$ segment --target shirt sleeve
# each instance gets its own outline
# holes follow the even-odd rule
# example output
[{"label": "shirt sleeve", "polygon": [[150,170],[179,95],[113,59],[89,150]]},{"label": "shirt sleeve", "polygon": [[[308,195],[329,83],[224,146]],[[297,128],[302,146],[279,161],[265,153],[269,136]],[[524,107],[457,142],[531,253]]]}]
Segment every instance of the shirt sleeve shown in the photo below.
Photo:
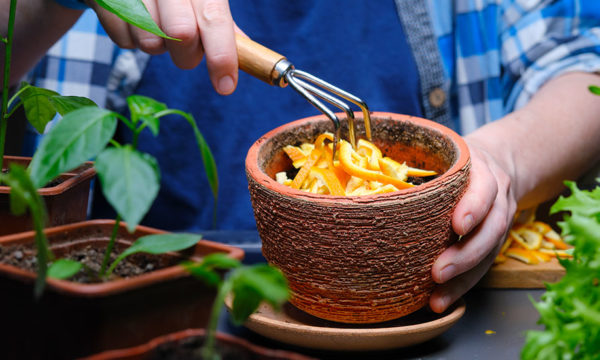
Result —
[{"label": "shirt sleeve", "polygon": [[510,112],[524,106],[543,84],[564,73],[577,71],[590,72],[600,72],[600,0],[560,0],[556,1],[540,0],[513,0],[507,2],[502,11],[503,26],[500,33],[502,44],[501,53],[504,72],[502,76],[506,98],[505,111]]}]

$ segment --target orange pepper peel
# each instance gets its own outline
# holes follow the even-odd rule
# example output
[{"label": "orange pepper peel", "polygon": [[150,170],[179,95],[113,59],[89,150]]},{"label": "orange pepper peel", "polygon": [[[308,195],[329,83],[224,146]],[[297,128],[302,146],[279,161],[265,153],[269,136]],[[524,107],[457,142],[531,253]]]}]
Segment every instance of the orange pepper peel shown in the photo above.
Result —
[{"label": "orange pepper peel", "polygon": [[525,223],[515,223],[510,230],[507,238],[495,260],[495,265],[504,262],[504,257],[510,257],[528,264],[536,264],[550,261],[552,257],[573,257],[568,250],[573,248],[563,240],[557,232],[552,229],[549,225],[543,222],[535,220],[534,217],[529,217]]},{"label": "orange pepper peel", "polygon": [[349,174],[366,180],[377,181],[386,184],[391,184],[395,186],[399,189],[403,189],[413,187],[414,185],[381,173],[361,167],[353,162],[353,153],[356,154],[349,143],[345,141],[341,141],[340,144],[339,158],[341,167]]},{"label": "orange pepper peel", "polygon": [[347,142],[343,140],[337,144],[336,158],[333,158],[333,134],[329,133],[319,134],[313,144],[304,143],[299,146],[286,145],[283,150],[292,161],[293,166],[299,170],[294,179],[288,179],[285,172],[278,173],[276,179],[279,182],[293,188],[320,194],[329,194],[338,196],[351,195],[367,195],[391,192],[416,186],[406,181],[410,172],[417,174],[411,176],[429,176],[437,174],[436,172],[408,167],[405,163],[400,163],[388,157],[384,157],[380,149],[374,144],[363,139],[359,139],[356,150]]}]

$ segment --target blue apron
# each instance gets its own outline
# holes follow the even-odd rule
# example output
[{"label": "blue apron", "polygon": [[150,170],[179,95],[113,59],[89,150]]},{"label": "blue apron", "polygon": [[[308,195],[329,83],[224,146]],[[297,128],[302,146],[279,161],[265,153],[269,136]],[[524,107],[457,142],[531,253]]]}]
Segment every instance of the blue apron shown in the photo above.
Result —
[{"label": "blue apron", "polygon": [[[251,38],[287,57],[295,66],[356,95],[366,101],[372,111],[385,111],[421,116],[417,70],[393,1],[340,0],[336,1],[262,1],[230,0],[234,20]],[[220,183],[217,213],[217,228],[241,230],[256,228],[247,187],[244,165],[247,150],[261,135],[282,124],[319,113],[291,88],[273,87],[244,73],[240,73],[237,89],[231,96],[219,96],[213,91],[204,62],[194,70],[180,70],[173,65],[167,53],[150,60],[136,93],[152,97],[173,108],[192,113],[212,150],[217,164]],[[155,138],[148,130],[141,133],[138,148],[155,156],[160,164],[162,180],[160,194],[142,224],[177,231],[198,231],[212,228],[213,200],[192,131],[182,118],[169,117],[162,119],[160,134]],[[94,203],[93,217],[112,216],[98,191]],[[119,129],[120,140],[131,139],[125,127]]]}]

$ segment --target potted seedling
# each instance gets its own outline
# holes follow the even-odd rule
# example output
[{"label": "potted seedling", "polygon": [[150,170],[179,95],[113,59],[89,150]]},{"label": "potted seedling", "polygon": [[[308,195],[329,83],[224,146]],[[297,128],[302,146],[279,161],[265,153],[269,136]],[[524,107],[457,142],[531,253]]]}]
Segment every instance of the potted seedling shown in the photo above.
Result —
[{"label": "potted seedling", "polygon": [[[212,307],[210,318],[205,329],[190,329],[162,336],[144,344],[135,347],[104,352],[91,357],[87,360],[166,358],[177,358],[215,360],[223,358],[299,359],[307,359],[301,355],[278,350],[273,350],[253,345],[242,339],[223,334],[217,334],[217,324],[227,297],[231,303],[230,310],[234,323],[241,325],[258,307],[261,302],[266,301],[277,309],[288,300],[289,293],[286,280],[279,270],[266,264],[257,264],[250,266],[241,265],[240,262],[224,254],[213,254],[204,258],[202,262],[189,262],[185,264],[186,270],[204,283],[217,288],[217,295]],[[230,271],[225,278],[220,276],[220,271]]]},{"label": "potted seedling", "polygon": [[[6,236],[0,242],[2,250],[9,258],[0,265],[0,287],[7,296],[0,298],[3,309],[24,309],[6,314],[6,325],[22,326],[18,328],[3,327],[8,352],[32,351],[31,356],[73,357],[102,350],[138,344],[162,333],[204,324],[215,291],[190,286],[190,276],[178,263],[187,258],[197,261],[211,252],[225,252],[239,259],[244,255],[241,250],[208,242],[198,242],[200,236],[192,234],[169,234],[156,230],[137,226],[151,205],[159,189],[159,171],[156,161],[149,155],[136,150],[138,134],[147,128],[158,135],[160,119],[168,115],[180,115],[192,126],[215,194],[218,186],[214,160],[192,116],[179,110],[169,109],[165,105],[150,98],[135,95],[128,98],[131,118],[93,106],[83,107],[68,113],[43,139],[27,170],[13,163],[9,173],[0,175],[11,188],[11,206],[14,213],[21,214],[28,210],[34,219],[35,231]],[[114,221],[86,222],[44,229],[45,211],[44,204],[37,191],[37,187],[69,168],[75,167],[91,157],[97,158],[94,164],[105,197],[118,214]],[[165,255],[151,261],[144,257],[139,261],[158,270],[132,278],[110,278],[122,258],[140,252],[158,254],[186,249],[186,253]],[[132,144],[120,144],[111,139],[120,120],[133,131]],[[80,257],[89,258],[89,254],[77,255],[83,247],[91,247],[95,253],[101,253],[99,263],[95,266],[80,262]],[[25,256],[27,252],[36,253],[35,268],[37,273],[19,268],[14,263],[25,263],[33,261]],[[70,277],[77,273],[82,274],[94,283],[86,284],[56,279]],[[8,252],[10,246],[32,245],[27,249]],[[31,347],[31,340],[44,346]],[[35,298],[31,285],[35,281]],[[52,277],[46,286],[47,274]]]},{"label": "potted seedling", "polygon": [[[23,83],[13,96],[9,98],[9,84],[13,33],[17,0],[12,0],[10,5],[7,37],[2,39],[5,47],[2,92],[2,101],[0,117],[0,169],[5,170],[14,162],[25,166],[29,164],[30,158],[4,155],[5,148],[7,124],[10,118],[20,107],[24,108],[27,119],[35,129],[42,133],[47,124],[58,112],[63,114],[75,106],[84,104],[89,105],[94,103],[88,99],[77,97],[63,97],[53,91],[36,87]],[[94,171],[89,163],[78,167],[74,168],[56,178],[54,182],[49,184],[43,184],[40,192],[45,198],[49,217],[47,222],[51,225],[55,225],[84,220],[86,215],[89,189],[91,179],[94,175]],[[9,196],[10,189],[5,183],[0,183],[0,235],[23,231],[32,228],[32,222],[29,216],[16,217],[10,213]]]},{"label": "potted seedling", "polygon": [[[69,112],[84,106],[96,105],[89,99],[76,96],[63,96],[52,90],[36,87],[23,82],[15,93],[9,98],[10,86],[11,60],[13,41],[13,34],[16,14],[17,0],[11,0],[10,5],[6,37],[1,39],[5,46],[2,91],[2,102],[0,116],[0,169],[8,171],[9,165],[15,162],[26,167],[30,162],[31,158],[5,156],[5,145],[7,133],[7,124],[11,117],[20,107],[24,108],[25,117],[38,132],[43,133],[47,125],[58,113],[61,117]],[[45,201],[48,215],[48,225],[52,226],[85,220],[86,215],[90,182],[95,173],[90,163],[83,163],[79,166],[65,169],[63,173],[55,173],[53,179],[44,178],[45,182],[34,181]],[[98,0],[100,5],[132,24],[157,35],[174,40],[165,35],[154,22],[141,0]],[[8,234],[33,229],[32,219],[27,215],[16,217],[11,214],[9,200],[10,188],[0,182],[0,235]]]}]

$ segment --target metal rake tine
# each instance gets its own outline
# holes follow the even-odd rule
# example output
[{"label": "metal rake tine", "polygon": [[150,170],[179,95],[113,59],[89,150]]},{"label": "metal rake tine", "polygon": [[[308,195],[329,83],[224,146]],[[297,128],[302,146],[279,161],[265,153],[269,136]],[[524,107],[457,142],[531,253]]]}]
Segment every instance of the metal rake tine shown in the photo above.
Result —
[{"label": "metal rake tine", "polygon": [[[348,130],[349,140],[351,144],[354,149],[356,148],[355,125],[354,120],[355,119],[354,114],[350,107],[345,103],[334,97],[328,93],[303,81],[299,79],[293,79],[298,83],[307,90],[313,94],[335,106],[345,112],[348,120]],[[292,77],[294,71],[292,69]]]},{"label": "metal rake tine", "polygon": [[339,142],[341,129],[339,120],[335,114],[326,106],[312,95],[308,90],[304,88],[292,77],[286,75],[286,80],[290,86],[304,97],[308,101],[314,106],[316,107],[323,113],[333,121],[335,130],[334,135],[333,157],[335,156],[336,148],[337,143]]},{"label": "metal rake tine", "polygon": [[371,129],[371,122],[370,115],[367,104],[362,100],[354,95],[331,84],[311,74],[301,70],[294,69],[293,71],[294,75],[311,82],[314,84],[324,88],[346,100],[351,102],[360,107],[362,111],[365,125],[365,132],[368,140],[371,141],[372,140]]}]

